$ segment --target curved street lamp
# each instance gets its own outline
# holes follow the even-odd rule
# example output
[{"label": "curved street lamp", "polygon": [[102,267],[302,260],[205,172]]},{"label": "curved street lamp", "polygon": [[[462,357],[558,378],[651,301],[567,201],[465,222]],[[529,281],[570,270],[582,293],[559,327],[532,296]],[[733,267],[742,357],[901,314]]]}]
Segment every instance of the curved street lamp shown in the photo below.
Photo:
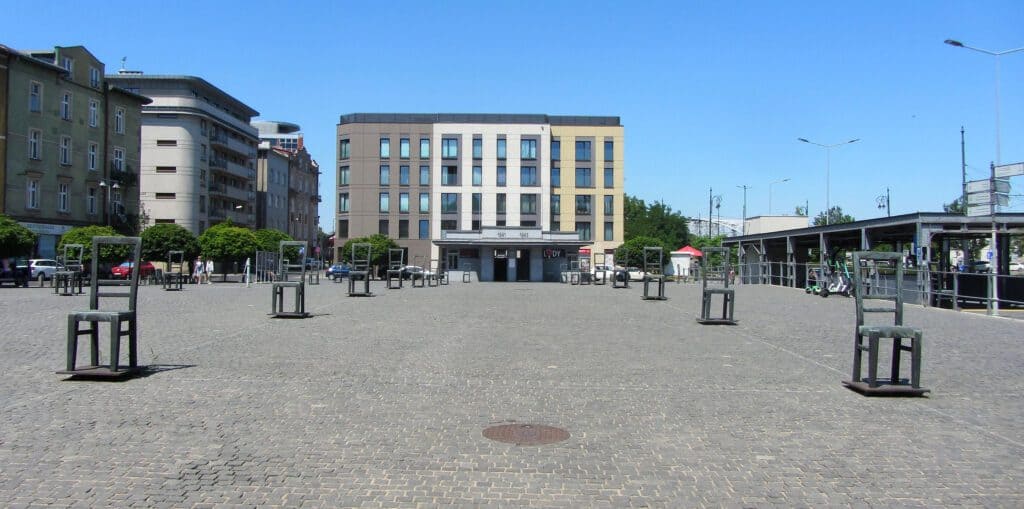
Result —
[{"label": "curved street lamp", "polygon": [[826,207],[825,212],[826,226],[830,223],[830,154],[831,149],[842,145],[854,143],[861,140],[859,138],[853,139],[847,141],[829,145],[819,143],[811,141],[805,138],[798,138],[798,141],[818,146],[824,148],[826,152]]},{"label": "curved street lamp", "polygon": [[790,178],[786,178],[774,181],[769,183],[768,189],[769,191],[768,195],[769,199],[769,216],[773,215],[772,214],[772,185],[787,182],[791,180]]}]

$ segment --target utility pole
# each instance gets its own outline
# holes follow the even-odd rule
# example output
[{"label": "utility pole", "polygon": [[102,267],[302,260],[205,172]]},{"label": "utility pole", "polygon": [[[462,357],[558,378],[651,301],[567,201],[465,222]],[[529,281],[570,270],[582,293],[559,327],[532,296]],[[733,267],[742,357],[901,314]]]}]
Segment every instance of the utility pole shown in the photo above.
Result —
[{"label": "utility pole", "polygon": [[743,222],[741,230],[743,235],[747,234],[746,233],[746,223],[745,223],[747,216],[747,195],[746,191],[752,186],[742,185],[736,186],[743,189]]},{"label": "utility pole", "polygon": [[708,237],[712,237],[712,233],[711,229],[712,227],[713,213],[713,203],[712,188],[709,187],[709,205],[708,228]]},{"label": "utility pole", "polygon": [[966,176],[965,146],[964,127],[961,125],[961,158],[962,180],[962,192],[961,203],[962,213],[966,216],[967,208],[967,199]]}]

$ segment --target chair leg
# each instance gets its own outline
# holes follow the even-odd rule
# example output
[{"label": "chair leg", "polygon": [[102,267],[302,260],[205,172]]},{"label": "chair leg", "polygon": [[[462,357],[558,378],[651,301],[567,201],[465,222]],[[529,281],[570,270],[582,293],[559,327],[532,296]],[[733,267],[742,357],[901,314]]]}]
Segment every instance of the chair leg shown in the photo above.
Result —
[{"label": "chair leg", "polygon": [[878,387],[877,377],[878,365],[879,343],[879,335],[876,333],[870,333],[868,338],[869,344],[868,346],[869,350],[868,383],[871,388],[875,388]]},{"label": "chair leg", "polygon": [[903,351],[902,344],[903,338],[897,336],[892,339],[893,342],[890,377],[890,383],[894,384],[899,383],[900,378],[901,362],[902,351]]},{"label": "chair leg", "polygon": [[74,371],[76,362],[77,350],[78,322],[73,315],[68,317],[67,340],[67,359],[66,363],[67,371]]},{"label": "chair leg", "polygon": [[861,377],[862,360],[863,348],[862,350],[863,338],[859,333],[855,333],[855,346],[853,358],[853,364],[851,380],[853,382],[859,382]]},{"label": "chair leg", "polygon": [[110,370],[113,372],[117,372],[119,367],[120,345],[120,332],[121,324],[119,319],[115,319],[110,322],[110,339],[111,343],[110,348]]},{"label": "chair leg", "polygon": [[128,334],[129,342],[128,346],[129,350],[129,367],[134,368],[138,367],[137,342],[137,322],[135,318],[133,318],[128,321]]},{"label": "chair leg", "polygon": [[923,341],[922,333],[916,333],[911,341],[911,354],[912,358],[911,363],[911,385],[915,388],[920,388],[920,375]]},{"label": "chair leg", "polygon": [[100,362],[99,359],[99,323],[91,320],[89,323],[90,347],[90,360],[92,366],[98,366]]}]

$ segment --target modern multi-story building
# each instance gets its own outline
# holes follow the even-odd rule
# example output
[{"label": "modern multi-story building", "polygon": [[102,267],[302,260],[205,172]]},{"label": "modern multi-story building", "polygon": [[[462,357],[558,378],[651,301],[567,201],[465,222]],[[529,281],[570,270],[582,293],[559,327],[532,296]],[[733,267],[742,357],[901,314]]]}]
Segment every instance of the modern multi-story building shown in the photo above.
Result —
[{"label": "modern multi-story building", "polygon": [[190,76],[145,75],[140,72],[122,70],[116,75],[106,76],[109,81],[124,89],[152,98],[153,102],[142,109],[142,180],[141,199],[149,224],[177,223],[198,235],[211,226],[229,219],[238,226],[252,227],[256,224],[254,212],[258,131],[248,123],[259,112],[201,78]]},{"label": "modern multi-story building", "polygon": [[3,211],[39,235],[34,255],[53,258],[60,235],[73,227],[98,224],[110,225],[124,233],[136,233],[140,226],[139,187],[141,107],[150,102],[148,98],[120,88],[104,78],[104,65],[83,46],[61,47],[43,51],[19,51],[0,45],[0,66],[5,77],[1,84],[6,98],[0,135],[4,138],[3,162],[0,171],[3,189],[0,205]]},{"label": "modern multi-story building", "polygon": [[[407,251],[410,263],[477,272],[481,280],[557,280],[570,255],[580,254],[583,259],[612,252],[623,240],[623,129],[618,118],[505,114],[343,114],[338,125],[338,186],[336,250],[349,239],[380,233],[392,237]],[[567,182],[562,177],[563,171],[577,178]]]},{"label": "modern multi-story building", "polygon": [[[294,239],[308,241],[315,250],[316,246],[319,219],[318,208],[321,198],[319,191],[319,165],[311,156],[304,146],[304,139],[297,124],[273,121],[253,121],[252,125],[259,130],[260,144],[257,183],[257,226],[263,228],[274,228],[286,232]],[[282,174],[279,168],[281,156],[286,159],[286,171]]]}]

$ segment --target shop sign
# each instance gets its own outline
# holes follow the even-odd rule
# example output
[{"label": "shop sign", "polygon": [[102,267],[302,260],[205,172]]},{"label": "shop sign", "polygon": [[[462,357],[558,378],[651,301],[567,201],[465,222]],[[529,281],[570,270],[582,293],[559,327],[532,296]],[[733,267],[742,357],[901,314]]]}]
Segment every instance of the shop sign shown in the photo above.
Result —
[{"label": "shop sign", "polygon": [[580,248],[578,252],[579,252],[580,255],[590,255],[591,253],[590,249],[588,248]]},{"label": "shop sign", "polygon": [[564,249],[552,248],[547,248],[543,250],[543,258],[558,258],[564,256]]}]

